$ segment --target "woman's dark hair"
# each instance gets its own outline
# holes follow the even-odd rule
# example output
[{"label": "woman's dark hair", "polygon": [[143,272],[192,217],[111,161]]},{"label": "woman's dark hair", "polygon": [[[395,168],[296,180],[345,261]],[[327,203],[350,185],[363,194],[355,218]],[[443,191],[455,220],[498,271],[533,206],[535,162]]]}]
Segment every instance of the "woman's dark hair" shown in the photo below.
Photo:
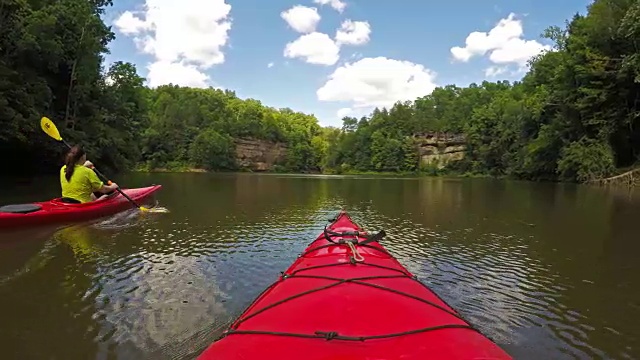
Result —
[{"label": "woman's dark hair", "polygon": [[65,158],[65,166],[66,164],[65,173],[65,177],[67,181],[70,181],[71,177],[73,174],[75,166],[80,159],[85,153],[83,149],[79,145],[75,145],[70,149]]}]

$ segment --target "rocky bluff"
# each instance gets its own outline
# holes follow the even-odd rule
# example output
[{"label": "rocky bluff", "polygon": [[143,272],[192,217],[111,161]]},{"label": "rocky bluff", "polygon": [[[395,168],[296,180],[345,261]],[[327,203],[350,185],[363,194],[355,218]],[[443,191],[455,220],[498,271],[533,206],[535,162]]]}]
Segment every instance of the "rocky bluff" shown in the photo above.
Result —
[{"label": "rocky bluff", "polygon": [[237,166],[242,169],[248,169],[254,171],[268,171],[272,170],[274,165],[285,160],[287,148],[285,144],[279,143],[275,143],[263,140],[251,139],[234,139],[235,149],[235,157]]},{"label": "rocky bluff", "polygon": [[[418,148],[421,164],[424,165],[436,166],[441,169],[448,163],[454,161],[461,160],[464,156],[466,149],[466,139],[464,135],[460,134],[441,132],[429,132],[414,135]],[[286,161],[287,147],[284,143],[276,143],[257,139],[243,138],[234,140],[235,148],[235,156],[238,167],[254,171],[268,171],[273,170],[274,165]]]},{"label": "rocky bluff", "polygon": [[447,163],[463,159],[466,149],[466,137],[462,134],[458,134],[442,132],[431,132],[429,133],[415,134],[414,137],[418,145],[420,160],[422,165],[434,165],[440,168],[445,167]]}]

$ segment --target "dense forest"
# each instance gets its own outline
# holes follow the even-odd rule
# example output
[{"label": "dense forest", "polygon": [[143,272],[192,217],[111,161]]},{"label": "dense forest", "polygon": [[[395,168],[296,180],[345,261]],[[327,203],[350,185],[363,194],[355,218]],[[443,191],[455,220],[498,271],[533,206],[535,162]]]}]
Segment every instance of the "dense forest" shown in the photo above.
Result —
[{"label": "dense forest", "polygon": [[476,83],[464,88],[451,85],[439,88],[427,96],[374,111],[361,119],[345,117],[341,129],[321,127],[314,116],[287,109],[270,108],[253,99],[239,99],[233,91],[188,88],[169,85],[147,89],[133,64],[119,61],[104,69],[104,58],[114,34],[101,18],[105,8],[112,5],[111,0],[0,0],[0,146],[2,167],[12,174],[29,174],[56,171],[65,148],[45,137],[39,128],[39,119],[44,115],[55,121],[67,141],[83,144],[94,163],[110,169],[199,167],[211,170],[239,170],[235,160],[234,139],[247,138],[283,143],[287,148],[287,156],[276,168],[288,171],[346,172],[351,171],[431,171],[419,163],[416,133],[441,132],[463,134],[467,140],[465,159],[452,163],[443,171],[512,176],[516,178],[582,181],[608,176],[623,168],[635,165],[640,155],[640,0],[595,0],[585,16],[577,14],[563,27],[549,27],[543,35],[554,42],[554,49],[530,60],[530,69],[520,82],[510,83],[505,81]]},{"label": "dense forest", "polygon": [[412,135],[429,131],[447,131],[465,134],[468,142],[466,158],[451,165],[457,171],[496,175],[507,175],[519,178],[576,181],[585,181],[610,175],[618,168],[633,166],[640,157],[640,0],[597,0],[589,7],[588,16],[575,15],[565,28],[549,27],[543,36],[554,41],[554,49],[530,60],[530,69],[521,81],[512,84],[505,82],[473,84],[465,88],[450,86],[436,89],[433,93],[409,103],[398,103],[389,110],[375,110],[370,117],[359,119],[344,119],[344,126],[335,150],[328,154],[325,165],[331,168],[344,164],[359,170],[414,170],[416,164]]}]

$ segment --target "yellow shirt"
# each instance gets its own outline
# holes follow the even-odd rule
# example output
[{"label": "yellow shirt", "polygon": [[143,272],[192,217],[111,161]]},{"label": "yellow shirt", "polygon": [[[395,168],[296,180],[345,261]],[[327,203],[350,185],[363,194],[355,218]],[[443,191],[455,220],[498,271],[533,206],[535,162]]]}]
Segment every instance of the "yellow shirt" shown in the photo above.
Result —
[{"label": "yellow shirt", "polygon": [[83,203],[92,201],[91,194],[96,191],[98,191],[103,186],[103,182],[99,179],[93,170],[81,165],[75,165],[74,171],[70,181],[66,181],[65,173],[66,165],[60,169],[60,179],[62,191],[62,197],[66,197],[75,199]]}]

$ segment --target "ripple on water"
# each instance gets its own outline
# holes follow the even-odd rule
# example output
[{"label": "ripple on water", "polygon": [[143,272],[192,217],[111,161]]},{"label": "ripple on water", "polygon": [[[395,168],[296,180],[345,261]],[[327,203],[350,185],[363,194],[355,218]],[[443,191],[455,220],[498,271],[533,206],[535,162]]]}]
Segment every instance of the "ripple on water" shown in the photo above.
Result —
[{"label": "ripple on water", "polygon": [[100,352],[107,353],[115,345],[128,356],[139,356],[138,352],[149,352],[171,343],[187,340],[197,333],[197,329],[211,328],[217,323],[216,319],[226,320],[227,316],[224,304],[229,296],[217,286],[215,269],[206,262],[196,257],[184,257],[175,255],[141,252],[104,264],[104,271],[94,279],[97,294],[94,298],[95,310],[94,318],[100,321],[101,327],[96,339],[100,346]]},{"label": "ripple on water", "polygon": [[[206,225],[189,223],[188,219],[159,227],[138,228],[139,240],[127,254],[102,258],[92,284],[81,299],[93,307],[84,307],[82,311],[94,311],[94,319],[99,325],[94,331],[100,358],[116,355],[122,358],[189,358],[202,350],[266,287],[284,270],[320,231],[328,218],[335,214],[335,204],[327,204],[326,208],[311,213],[303,208],[294,208],[285,214],[266,214],[257,222],[221,221]],[[404,218],[387,218],[365,205],[350,208],[350,213],[369,230],[385,229],[387,236],[382,242],[398,260],[473,324],[517,358],[545,357],[550,358],[606,358],[611,356],[589,346],[589,335],[601,329],[590,325],[588,317],[563,304],[563,292],[569,287],[561,277],[530,254],[527,239],[497,234],[476,234],[468,229],[440,231],[419,226]]]},{"label": "ripple on water", "polygon": [[539,261],[528,254],[528,239],[492,233],[473,235],[472,229],[461,229],[456,231],[440,232],[425,228],[399,218],[386,218],[377,213],[364,211],[357,216],[367,219],[367,227],[385,228],[387,235],[385,245],[404,265],[484,333],[516,356],[520,354],[525,358],[533,356],[559,356],[563,354],[570,358],[606,358],[611,356],[589,345],[589,337],[597,328],[588,325],[588,317],[562,305],[562,294],[569,286],[562,283],[562,279]]},{"label": "ripple on water", "polygon": [[253,224],[231,225],[221,222],[205,226],[192,226],[188,221],[176,222],[165,228],[138,228],[140,243],[133,245],[133,252],[117,257],[110,257],[99,264],[100,268],[84,298],[95,307],[93,318],[100,323],[95,339],[99,346],[99,358],[115,353],[122,358],[138,357],[155,354],[159,357],[181,358],[211,342],[222,329],[290,264],[312,238],[316,236],[318,227],[325,224],[327,217],[301,210],[284,216],[267,215],[264,220]]}]

